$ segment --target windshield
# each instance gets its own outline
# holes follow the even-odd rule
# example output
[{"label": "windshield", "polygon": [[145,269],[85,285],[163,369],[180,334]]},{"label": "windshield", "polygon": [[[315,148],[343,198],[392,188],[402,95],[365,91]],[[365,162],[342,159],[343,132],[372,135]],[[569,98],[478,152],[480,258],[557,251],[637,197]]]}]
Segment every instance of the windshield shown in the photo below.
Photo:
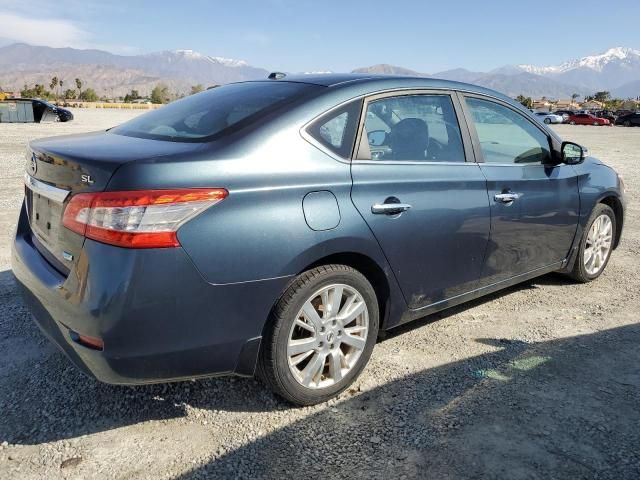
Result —
[{"label": "windshield", "polygon": [[174,102],[166,106],[138,117],[110,130],[110,132],[123,135],[145,138],[175,141],[202,141],[211,140],[229,130],[232,126],[237,129],[252,123],[277,108],[290,103],[307,93],[324,87],[301,83],[267,81],[269,82],[251,82],[231,84],[211,89]]}]

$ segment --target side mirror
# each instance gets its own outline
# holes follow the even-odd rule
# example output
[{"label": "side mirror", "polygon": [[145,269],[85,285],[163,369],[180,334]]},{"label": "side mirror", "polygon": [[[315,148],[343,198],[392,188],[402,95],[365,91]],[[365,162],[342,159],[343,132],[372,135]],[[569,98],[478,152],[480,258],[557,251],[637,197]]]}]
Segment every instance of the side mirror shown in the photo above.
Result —
[{"label": "side mirror", "polygon": [[577,164],[581,163],[585,158],[587,150],[580,145],[572,142],[566,142],[566,141],[562,143],[561,150],[561,156],[563,162],[570,165]]}]

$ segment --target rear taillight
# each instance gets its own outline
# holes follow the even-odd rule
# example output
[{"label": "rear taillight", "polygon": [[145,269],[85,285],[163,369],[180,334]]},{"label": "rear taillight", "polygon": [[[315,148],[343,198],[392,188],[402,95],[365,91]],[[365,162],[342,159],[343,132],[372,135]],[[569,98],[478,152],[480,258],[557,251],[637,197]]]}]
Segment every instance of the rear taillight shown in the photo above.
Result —
[{"label": "rear taillight", "polygon": [[64,212],[63,223],[65,227],[88,238],[108,244],[129,248],[162,248],[179,246],[176,232],[181,225],[228,196],[228,190],[218,188],[208,189],[156,190],[86,193],[73,195]]}]

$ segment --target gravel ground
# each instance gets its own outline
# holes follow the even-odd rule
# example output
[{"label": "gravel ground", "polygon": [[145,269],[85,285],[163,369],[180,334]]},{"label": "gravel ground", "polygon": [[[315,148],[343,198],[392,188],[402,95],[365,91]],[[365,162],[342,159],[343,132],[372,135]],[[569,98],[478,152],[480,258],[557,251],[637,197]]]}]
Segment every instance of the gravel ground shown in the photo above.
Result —
[{"label": "gravel ground", "polygon": [[100,384],[80,374],[36,329],[18,295],[9,262],[9,244],[21,198],[24,142],[42,136],[102,129],[119,123],[138,112],[80,110],[71,124],[29,125],[0,125],[0,350],[0,479],[49,478],[283,478],[454,478],[565,479],[569,478],[640,479],[640,266],[639,175],[640,129],[558,126],[559,134],[588,146],[592,154],[603,158],[625,176],[629,206],[623,241],[601,279],[588,285],[576,285],[557,275],[549,275],[401,328],[376,346],[371,362],[353,389],[325,405],[292,409],[254,380],[229,378],[140,387],[122,387]]}]

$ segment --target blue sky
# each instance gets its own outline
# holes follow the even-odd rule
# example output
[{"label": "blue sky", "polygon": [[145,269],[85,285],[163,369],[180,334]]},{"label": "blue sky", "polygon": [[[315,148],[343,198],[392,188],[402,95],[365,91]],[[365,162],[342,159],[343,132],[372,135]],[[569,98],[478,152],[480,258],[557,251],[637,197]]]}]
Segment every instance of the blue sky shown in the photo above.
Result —
[{"label": "blue sky", "polygon": [[640,48],[640,0],[593,1],[589,0],[486,1],[354,0],[260,0],[211,1],[199,0],[113,0],[101,2],[92,0],[0,0],[0,45],[20,41],[32,44],[103,49],[122,54],[144,53],[158,50],[191,49],[210,55],[236,58],[272,70],[299,71],[345,71],[377,63],[389,63],[428,73],[459,67],[484,71],[507,64],[526,63],[547,65],[603,51],[614,46]]}]

